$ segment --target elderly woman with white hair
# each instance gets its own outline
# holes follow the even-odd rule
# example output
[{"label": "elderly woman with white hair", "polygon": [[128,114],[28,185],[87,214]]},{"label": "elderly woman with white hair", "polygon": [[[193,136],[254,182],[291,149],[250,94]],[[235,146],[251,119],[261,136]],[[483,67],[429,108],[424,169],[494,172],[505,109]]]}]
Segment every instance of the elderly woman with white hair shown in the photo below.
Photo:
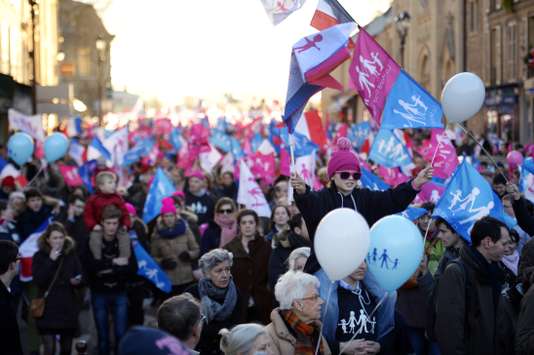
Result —
[{"label": "elderly woman with white hair", "polygon": [[321,334],[321,306],[324,302],[318,294],[319,282],[315,276],[298,271],[289,271],[280,277],[275,287],[275,296],[280,306],[271,312],[271,322],[266,329],[273,342],[273,354],[278,355],[292,354],[299,355],[313,355],[319,343],[319,355],[330,355],[331,351],[325,339]]},{"label": "elderly woman with white hair", "polygon": [[291,252],[288,258],[288,262],[289,270],[294,271],[303,271],[305,265],[310,255],[311,251],[311,247],[301,247],[296,249]]},{"label": "elderly woman with white hair", "polygon": [[231,270],[233,262],[233,255],[226,250],[218,248],[210,251],[202,256],[199,260],[199,266],[202,271],[203,276],[198,283],[190,287],[187,291],[200,301],[201,305],[201,311],[205,319],[205,324],[203,328],[199,343],[196,348],[201,354],[222,354],[219,345],[220,338],[219,331],[224,328],[230,328],[235,325],[246,322],[242,317],[243,311],[247,306],[246,300],[241,297],[232,277]]},{"label": "elderly woman with white hair", "polygon": [[220,346],[225,355],[272,355],[271,345],[272,343],[270,338],[266,332],[264,326],[253,323],[249,323],[247,324],[240,324],[229,330],[225,328],[220,331],[221,339]]}]

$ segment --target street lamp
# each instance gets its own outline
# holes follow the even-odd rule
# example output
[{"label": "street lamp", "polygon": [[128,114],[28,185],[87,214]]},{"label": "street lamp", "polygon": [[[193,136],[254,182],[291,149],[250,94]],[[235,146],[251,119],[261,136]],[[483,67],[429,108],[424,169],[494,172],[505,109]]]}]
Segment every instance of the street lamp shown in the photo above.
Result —
[{"label": "street lamp", "polygon": [[403,11],[398,14],[395,18],[396,29],[400,39],[400,56],[401,66],[404,66],[404,54],[406,39],[408,32],[408,28],[409,30],[411,16],[407,11]]},{"label": "street lamp", "polygon": [[103,65],[105,58],[105,52],[107,44],[105,40],[104,41],[99,35],[96,40],[96,46],[98,59],[97,62],[98,63],[97,68],[97,78],[98,100],[98,118],[99,128],[102,124],[103,118],[102,110],[103,92],[102,76],[103,70]]}]

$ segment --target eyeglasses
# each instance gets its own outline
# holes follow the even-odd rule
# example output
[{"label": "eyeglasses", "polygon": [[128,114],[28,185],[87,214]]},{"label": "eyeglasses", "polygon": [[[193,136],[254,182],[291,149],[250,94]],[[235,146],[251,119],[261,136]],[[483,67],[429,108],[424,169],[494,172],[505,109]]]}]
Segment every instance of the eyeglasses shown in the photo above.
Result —
[{"label": "eyeglasses", "polygon": [[352,176],[354,180],[359,180],[361,176],[361,173],[357,172],[352,172],[354,173],[348,172],[340,172],[338,173],[339,177],[343,180],[347,180],[347,179]]},{"label": "eyeglasses", "polygon": [[315,295],[303,298],[300,299],[303,300],[310,300],[315,301],[319,299],[320,297],[320,295],[319,294],[315,294]]},{"label": "eyeglasses", "polygon": [[233,213],[233,209],[220,209],[219,208],[218,213],[223,214],[229,214]]}]

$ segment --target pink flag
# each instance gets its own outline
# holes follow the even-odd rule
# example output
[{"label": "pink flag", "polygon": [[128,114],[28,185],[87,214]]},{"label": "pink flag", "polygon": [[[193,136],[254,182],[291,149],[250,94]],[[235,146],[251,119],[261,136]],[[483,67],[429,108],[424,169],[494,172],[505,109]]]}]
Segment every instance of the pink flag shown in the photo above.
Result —
[{"label": "pink flag", "polygon": [[398,168],[388,168],[381,166],[379,166],[378,171],[379,176],[388,184],[391,186],[396,186],[409,180],[410,179],[407,175],[402,174]]},{"label": "pink flag", "polygon": [[446,179],[452,175],[458,164],[458,158],[455,149],[446,133],[443,129],[432,129],[432,133],[430,143],[421,150],[422,157],[428,162],[431,162],[434,157],[433,165],[434,171],[434,176],[444,179]]},{"label": "pink flag", "polygon": [[290,176],[290,156],[288,152],[285,148],[280,149],[279,174],[285,176]]},{"label": "pink flag", "polygon": [[442,195],[445,189],[445,186],[438,185],[433,182],[427,182],[422,188],[421,190],[414,200],[414,204],[421,204],[427,202],[431,202],[436,204]]},{"label": "pink flag", "polygon": [[78,169],[74,166],[69,166],[62,164],[58,164],[58,166],[62,176],[63,176],[66,184],[70,187],[74,187],[81,186],[83,185],[83,181],[80,176],[78,172]]},{"label": "pink flag", "polygon": [[265,155],[257,151],[255,154],[247,158],[247,162],[250,167],[251,171],[254,176],[263,180],[270,185],[273,182],[275,177],[276,163],[274,155],[272,154]]},{"label": "pink flag", "polygon": [[362,28],[361,28],[356,42],[352,61],[349,67],[349,74],[353,88],[357,90],[371,114],[376,123],[379,124],[386,99],[400,72],[400,67],[378,43]]}]

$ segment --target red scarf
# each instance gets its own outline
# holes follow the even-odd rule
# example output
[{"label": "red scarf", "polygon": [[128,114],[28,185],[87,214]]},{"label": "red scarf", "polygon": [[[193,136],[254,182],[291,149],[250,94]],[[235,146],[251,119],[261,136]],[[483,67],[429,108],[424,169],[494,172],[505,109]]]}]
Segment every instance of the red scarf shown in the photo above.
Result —
[{"label": "red scarf", "polygon": [[[296,342],[294,355],[314,355],[317,341],[322,338],[319,333],[321,329],[314,324],[308,324],[303,322],[295,313],[290,310],[282,310],[280,313],[282,317],[292,330],[293,329],[296,334]],[[321,340],[319,354],[324,354],[324,348],[323,343]]]},{"label": "red scarf", "polygon": [[222,214],[216,213],[214,219],[215,223],[221,228],[221,233],[219,247],[221,248],[227,244],[235,238],[237,234],[237,225],[235,217],[231,215]]}]

